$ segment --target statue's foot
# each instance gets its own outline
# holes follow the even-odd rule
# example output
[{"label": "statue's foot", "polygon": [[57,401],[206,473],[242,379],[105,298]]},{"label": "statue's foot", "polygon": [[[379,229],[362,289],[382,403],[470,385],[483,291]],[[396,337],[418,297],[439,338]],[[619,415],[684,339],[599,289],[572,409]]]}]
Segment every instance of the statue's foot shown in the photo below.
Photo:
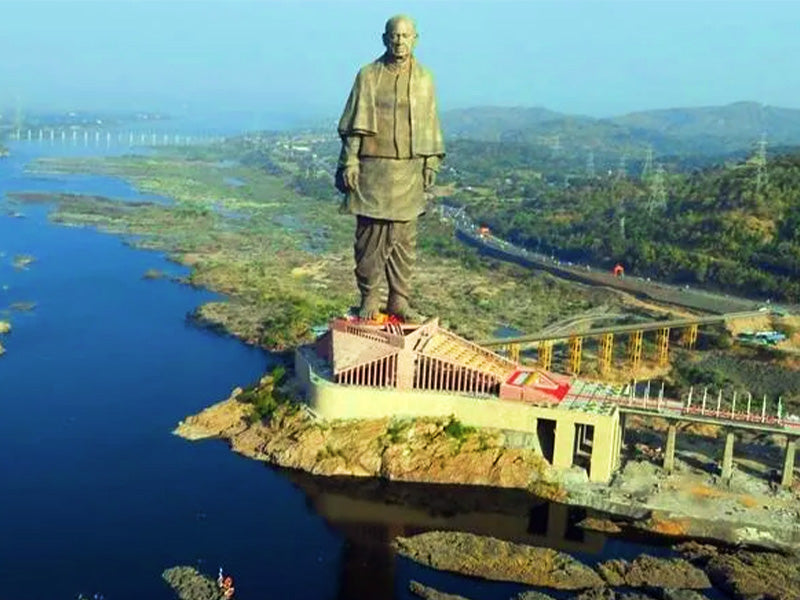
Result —
[{"label": "statue's foot", "polygon": [[377,320],[380,314],[380,302],[376,297],[367,295],[363,297],[357,313],[359,318],[365,320]]},{"label": "statue's foot", "polygon": [[397,317],[407,323],[421,323],[424,318],[421,314],[414,310],[410,305],[407,299],[403,297],[393,297],[389,299],[387,310],[388,313]]}]

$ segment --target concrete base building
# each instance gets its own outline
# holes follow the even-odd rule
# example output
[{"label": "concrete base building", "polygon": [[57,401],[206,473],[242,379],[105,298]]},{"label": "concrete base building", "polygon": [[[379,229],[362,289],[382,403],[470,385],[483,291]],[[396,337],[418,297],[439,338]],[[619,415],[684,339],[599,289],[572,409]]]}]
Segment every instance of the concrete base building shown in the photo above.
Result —
[{"label": "concrete base building", "polygon": [[603,386],[521,365],[458,336],[439,326],[438,319],[432,319],[421,325],[394,324],[374,325],[347,319],[337,319],[332,322],[328,331],[313,344],[298,348],[295,359],[296,372],[311,410],[324,419],[371,419],[387,417],[455,417],[465,425],[519,432],[556,468],[568,468],[576,464],[587,467],[591,482],[608,482],[618,464],[622,439],[619,410],[616,403],[603,399],[609,393]]}]

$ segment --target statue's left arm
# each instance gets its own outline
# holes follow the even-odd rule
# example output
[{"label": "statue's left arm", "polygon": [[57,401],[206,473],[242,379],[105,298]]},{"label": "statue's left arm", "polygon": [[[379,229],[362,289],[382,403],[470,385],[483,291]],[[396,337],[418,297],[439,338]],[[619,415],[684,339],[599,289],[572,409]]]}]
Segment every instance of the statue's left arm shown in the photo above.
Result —
[{"label": "statue's left arm", "polygon": [[434,81],[431,73],[423,67],[419,66],[415,69],[413,85],[415,94],[414,105],[416,114],[412,116],[412,128],[418,155],[424,156],[423,174],[424,188],[429,189],[435,184],[435,180],[445,154],[443,138],[438,113]]}]

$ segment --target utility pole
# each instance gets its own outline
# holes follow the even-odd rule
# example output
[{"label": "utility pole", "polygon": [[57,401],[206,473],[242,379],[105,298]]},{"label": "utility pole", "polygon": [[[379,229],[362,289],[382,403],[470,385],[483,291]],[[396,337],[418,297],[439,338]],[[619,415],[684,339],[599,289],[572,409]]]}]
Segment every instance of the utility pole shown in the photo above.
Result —
[{"label": "utility pole", "polygon": [[592,179],[595,177],[595,171],[594,154],[592,150],[590,150],[587,158],[586,169],[586,174],[587,178]]},{"label": "utility pole", "polygon": [[648,214],[652,214],[655,209],[662,209],[666,208],[667,202],[667,193],[665,181],[665,170],[659,162],[650,182],[650,195],[648,205]]}]

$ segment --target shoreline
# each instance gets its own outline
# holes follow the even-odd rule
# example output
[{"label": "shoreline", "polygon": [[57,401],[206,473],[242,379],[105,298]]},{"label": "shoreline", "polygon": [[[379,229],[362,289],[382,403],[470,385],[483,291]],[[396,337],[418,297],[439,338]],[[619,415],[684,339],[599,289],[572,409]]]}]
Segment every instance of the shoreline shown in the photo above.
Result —
[{"label": "shoreline", "polygon": [[[229,398],[181,421],[172,433],[189,440],[222,439],[237,454],[275,466],[303,471],[315,476],[366,478],[390,481],[440,485],[473,485],[523,490],[536,497],[573,506],[593,509],[607,516],[598,523],[586,525],[624,533],[643,533],[682,539],[714,540],[719,543],[776,550],[800,555],[800,524],[795,497],[790,491],[773,496],[766,485],[763,494],[727,491],[702,474],[688,473],[666,476],[650,462],[629,459],[611,485],[589,484],[582,468],[557,472],[531,450],[508,448],[505,432],[490,430],[474,430],[457,437],[446,433],[451,421],[437,419],[348,421],[328,423],[318,422],[301,407],[280,406],[268,420],[253,419],[251,405],[238,400],[242,392],[237,388]],[[640,489],[653,486],[659,488],[644,497]],[[625,470],[637,471],[626,476]],[[729,511],[734,518],[724,518]]]},{"label": "shoreline", "polygon": [[[322,428],[315,425],[303,428],[293,421],[279,421],[272,440],[297,442],[290,437],[307,434],[317,442],[312,454],[287,456],[285,447],[263,452],[264,432],[250,425],[241,426],[249,409],[231,410],[230,423],[215,433],[203,433],[198,429],[185,437],[223,437],[237,453],[289,468],[299,468],[318,475],[343,475],[425,482],[471,484],[528,489],[540,496],[581,506],[610,509],[629,518],[651,517],[648,532],[685,536],[713,537],[735,543],[753,543],[763,546],[795,550],[800,546],[797,525],[775,531],[766,525],[763,518],[749,519],[754,507],[734,511],[738,518],[723,529],[707,528],[705,522],[687,519],[687,513],[668,509],[653,500],[663,498],[656,493],[665,482],[657,473],[645,473],[643,488],[629,491],[621,484],[618,497],[609,501],[603,498],[613,487],[588,486],[582,470],[553,475],[542,458],[523,448],[506,448],[501,433],[487,431],[454,436],[443,433],[449,423],[419,423],[420,435],[438,439],[431,447],[428,463],[422,447],[403,448],[401,444],[383,444],[380,456],[376,456],[377,448],[361,448],[366,453],[356,468],[348,466],[343,447],[319,445]],[[279,284],[266,305],[255,304],[243,289],[252,278],[252,263],[263,261],[263,256],[248,256],[248,264],[242,268],[242,254],[228,254],[213,236],[196,239],[198,226],[223,235],[231,220],[201,207],[188,196],[175,198],[175,206],[166,207],[148,203],[122,204],[106,199],[54,194],[42,196],[59,201],[52,220],[60,224],[89,225],[113,234],[141,236],[135,246],[159,250],[191,269],[186,283],[226,295],[229,300],[202,305],[197,311],[203,325],[255,345],[284,348],[304,338],[310,312],[300,330],[284,332],[272,311],[307,301]],[[332,261],[304,250],[288,252],[276,269],[282,278],[298,278],[299,289],[310,290],[318,297],[330,296],[335,283],[334,297],[340,303],[343,286],[335,280],[349,273],[343,257],[335,254]],[[369,443],[387,435],[390,441],[404,432],[393,422],[365,425],[370,432]],[[165,193],[165,188],[150,189],[134,176],[120,176],[142,191]],[[707,481],[702,481],[702,500],[721,501]],[[452,261],[441,265],[432,284],[443,282],[444,273],[457,265]],[[272,223],[273,216],[254,209],[253,218],[261,225]],[[257,308],[256,317],[268,316],[269,320],[253,331],[253,308]],[[275,230],[273,243],[280,247],[289,233]],[[247,230],[240,240],[249,245],[260,232]],[[483,279],[482,286],[493,285],[484,272],[475,272],[475,279]],[[162,221],[174,213],[181,217],[164,228]],[[270,335],[287,333],[285,338],[265,340],[265,330]],[[223,204],[227,209],[243,208],[230,199]],[[501,272],[495,285],[505,285],[506,273]],[[465,470],[463,462],[469,453],[471,471]],[[276,282],[256,280],[259,286]],[[404,431],[415,431],[416,423]]]}]

